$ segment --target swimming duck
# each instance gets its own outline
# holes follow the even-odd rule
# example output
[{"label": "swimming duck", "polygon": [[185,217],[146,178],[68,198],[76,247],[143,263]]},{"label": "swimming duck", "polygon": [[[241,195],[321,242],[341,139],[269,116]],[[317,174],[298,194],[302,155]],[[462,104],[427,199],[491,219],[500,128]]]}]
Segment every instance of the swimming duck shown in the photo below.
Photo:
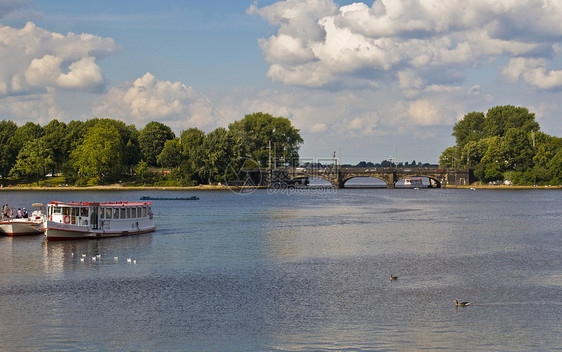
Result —
[{"label": "swimming duck", "polygon": [[460,302],[459,301],[455,299],[454,302],[455,303],[457,307],[462,306],[468,306],[470,303],[468,301]]},{"label": "swimming duck", "polygon": [[393,276],[391,273],[390,278],[390,280],[393,281],[393,280],[397,280],[399,278],[397,276]]}]

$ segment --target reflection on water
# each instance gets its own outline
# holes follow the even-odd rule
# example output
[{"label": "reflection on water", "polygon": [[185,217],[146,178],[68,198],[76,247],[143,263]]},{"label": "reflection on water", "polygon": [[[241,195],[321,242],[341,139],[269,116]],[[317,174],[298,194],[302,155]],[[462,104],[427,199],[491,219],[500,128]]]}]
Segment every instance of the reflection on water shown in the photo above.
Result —
[{"label": "reflection on water", "polygon": [[[261,350],[300,351],[335,350],[495,350],[508,351],[553,350],[560,347],[562,302],[561,201],[559,191],[517,192],[446,190],[380,190],[340,190],[333,192],[254,193],[241,195],[230,192],[199,192],[200,201],[154,201],[153,209],[158,229],[154,234],[109,239],[65,242],[45,242],[42,236],[0,237],[0,327],[3,349],[11,351],[144,350],[256,351]],[[137,200],[135,192],[57,193],[57,200]],[[50,201],[54,193],[42,192],[29,193],[5,192],[2,197],[17,197],[22,204]],[[469,307],[455,308],[453,298],[472,302]],[[173,196],[192,196],[194,192],[176,192]],[[153,195],[170,195],[164,191],[153,191]],[[389,281],[390,274],[398,275],[399,280]],[[137,264],[127,263],[126,258],[137,259]]]}]

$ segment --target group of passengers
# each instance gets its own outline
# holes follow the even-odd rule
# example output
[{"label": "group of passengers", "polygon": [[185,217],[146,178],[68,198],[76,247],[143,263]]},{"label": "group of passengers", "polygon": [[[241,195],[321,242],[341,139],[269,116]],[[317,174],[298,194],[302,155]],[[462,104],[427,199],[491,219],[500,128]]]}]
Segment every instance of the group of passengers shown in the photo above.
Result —
[{"label": "group of passengers", "polygon": [[[1,213],[3,218],[8,218],[13,217],[13,211],[9,208],[8,204],[6,204],[2,206]],[[16,213],[16,218],[28,218],[29,216],[28,211],[24,208],[18,208],[17,212]]]}]

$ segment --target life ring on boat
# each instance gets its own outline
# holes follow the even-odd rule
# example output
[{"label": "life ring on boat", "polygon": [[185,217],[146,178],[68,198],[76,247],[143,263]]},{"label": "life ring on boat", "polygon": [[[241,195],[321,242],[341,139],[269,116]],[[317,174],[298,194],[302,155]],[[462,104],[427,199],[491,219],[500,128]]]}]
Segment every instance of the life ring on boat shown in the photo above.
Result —
[{"label": "life ring on boat", "polygon": [[69,215],[65,215],[63,219],[63,221],[65,224],[69,224],[70,223],[70,219]]}]

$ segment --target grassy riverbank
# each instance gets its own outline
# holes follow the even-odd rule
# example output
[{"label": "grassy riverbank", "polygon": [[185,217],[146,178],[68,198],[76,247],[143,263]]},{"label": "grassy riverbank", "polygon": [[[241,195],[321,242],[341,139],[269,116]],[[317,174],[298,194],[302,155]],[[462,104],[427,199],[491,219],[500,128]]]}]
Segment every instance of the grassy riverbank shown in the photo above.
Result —
[{"label": "grassy riverbank", "polygon": [[[4,187],[0,188],[0,192],[5,191],[19,190],[24,191],[32,191],[36,190],[45,191],[75,191],[79,190],[112,191],[116,190],[123,191],[132,191],[155,190],[191,190],[195,191],[214,190],[240,190],[246,188],[256,188],[254,187],[228,186],[210,185],[188,186],[183,187],[173,186],[124,186],[117,184],[113,185],[107,185],[99,186],[101,185],[91,186],[65,186],[47,187],[41,186],[23,185]],[[257,187],[260,188],[267,188],[265,187]]]},{"label": "grassy riverbank", "polygon": [[95,183],[96,179],[94,178],[87,179],[84,184],[79,186],[67,184],[62,176],[44,178],[37,180],[21,180],[5,179],[6,182],[1,185],[0,190],[26,190],[57,191],[93,190],[101,191],[106,190],[136,191],[143,190],[230,190],[237,190],[243,188],[239,186],[209,185],[185,186],[169,186],[165,185],[153,186],[141,186],[135,185],[131,182],[124,181],[118,183],[103,185],[99,185]]},{"label": "grassy riverbank", "polygon": [[510,185],[512,186],[504,185],[471,185],[469,186],[449,186],[446,188],[465,189],[484,189],[507,190],[529,190],[534,189],[538,190],[539,189],[543,190],[547,189],[561,189],[562,191],[562,186],[558,185],[537,186],[517,185]]},{"label": "grassy riverbank", "polygon": [[[83,190],[94,191],[141,191],[147,190],[190,191],[205,191],[228,190],[237,191],[245,189],[252,189],[257,187],[227,186],[219,185],[179,186],[124,186],[120,184],[114,184],[112,185],[73,186],[59,185],[61,186],[43,186],[23,185],[9,186],[0,188],[0,192],[3,191],[73,191]],[[480,185],[458,186],[449,186],[445,188],[454,189],[481,189],[504,190],[546,190],[553,189],[562,190],[562,186],[558,185],[552,186],[533,186],[513,185],[509,186],[505,185]],[[259,188],[265,189],[268,187],[260,186]]]}]

